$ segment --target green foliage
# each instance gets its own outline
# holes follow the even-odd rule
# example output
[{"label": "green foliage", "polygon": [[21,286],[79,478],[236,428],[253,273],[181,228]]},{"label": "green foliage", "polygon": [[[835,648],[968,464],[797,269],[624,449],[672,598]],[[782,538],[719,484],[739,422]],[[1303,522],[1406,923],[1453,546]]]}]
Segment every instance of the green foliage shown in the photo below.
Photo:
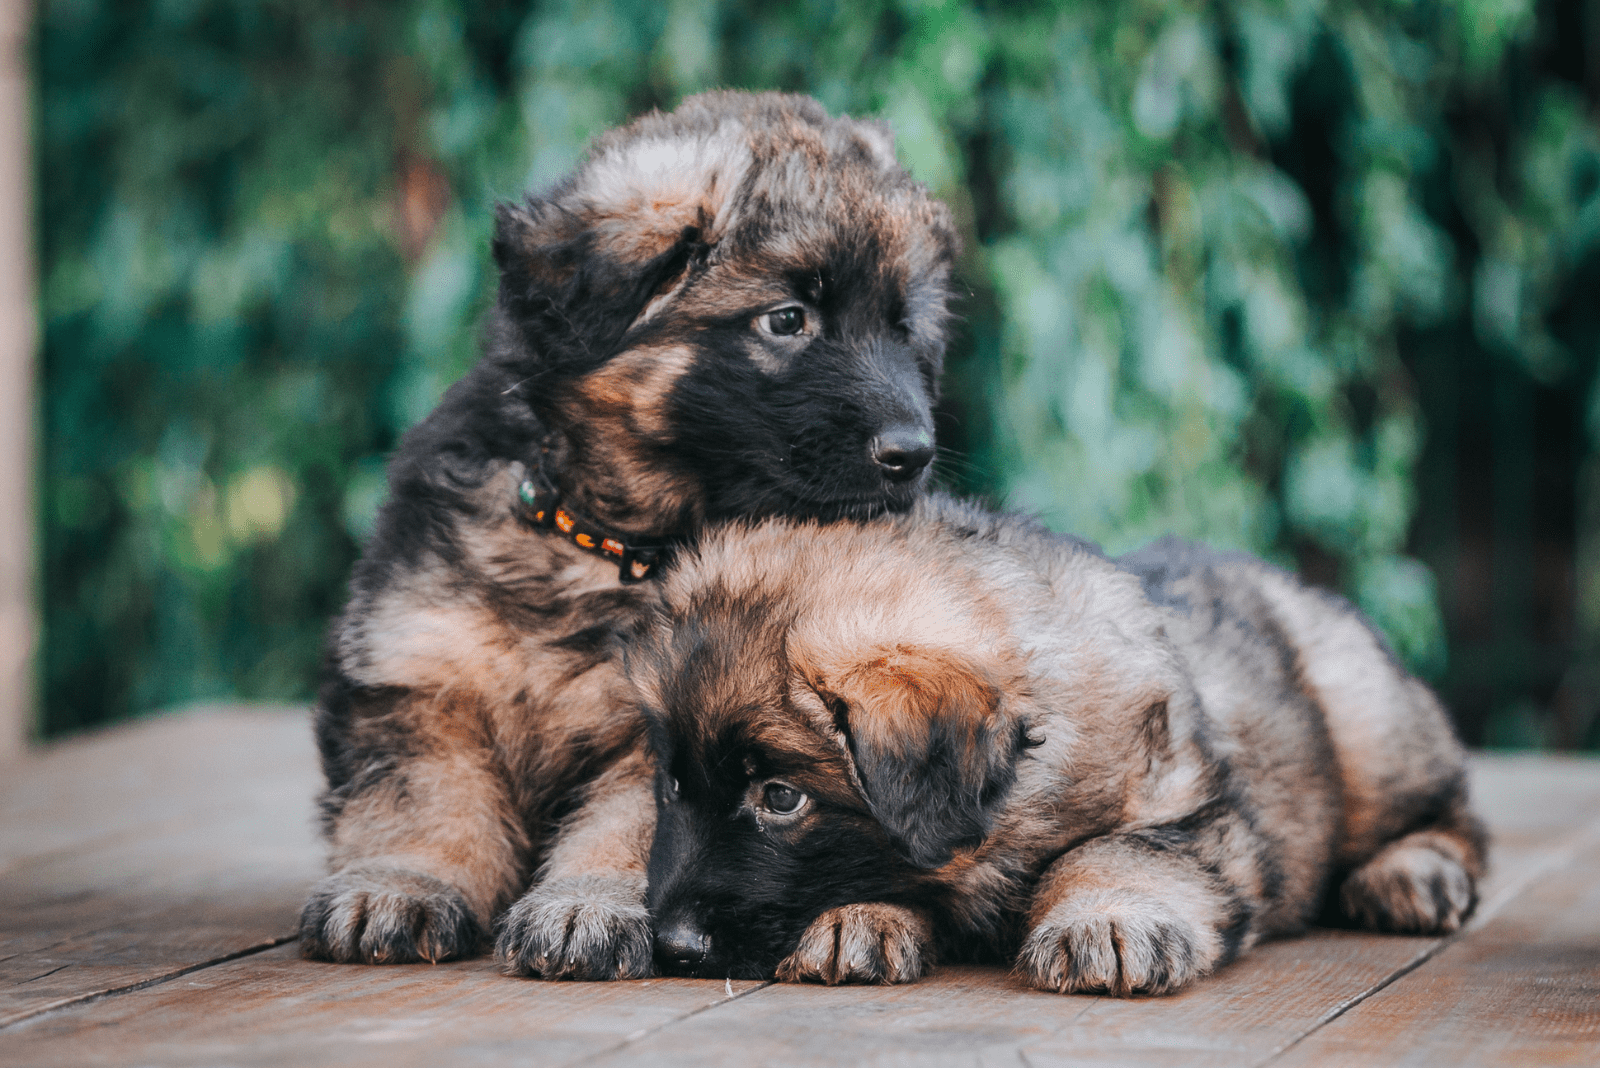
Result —
[{"label": "green foliage", "polygon": [[[1222,5],[1163,0],[995,5],[949,0],[806,0],[780,7],[743,0],[319,3],[308,0],[44,0],[38,25],[40,216],[44,359],[45,731],[50,732],[206,696],[302,698],[312,691],[321,630],[382,494],[382,456],[475,356],[475,325],[495,282],[486,249],[492,203],[559,177],[595,132],[702,88],[725,85],[811,92],[833,110],[883,114],[897,130],[902,160],[954,208],[966,234],[964,324],[947,379],[947,478],[1121,550],[1170,530],[1309,564],[1367,608],[1410,662],[1437,673],[1445,656],[1433,577],[1405,552],[1424,426],[1402,349],[1407,332],[1464,320],[1484,345],[1549,381],[1596,356],[1551,336],[1547,314],[1600,249],[1600,146],[1575,88],[1542,75],[1525,47],[1538,25],[1526,0],[1242,0]],[[1516,136],[1499,148],[1466,137],[1451,112],[1468,104],[1510,109]]]}]

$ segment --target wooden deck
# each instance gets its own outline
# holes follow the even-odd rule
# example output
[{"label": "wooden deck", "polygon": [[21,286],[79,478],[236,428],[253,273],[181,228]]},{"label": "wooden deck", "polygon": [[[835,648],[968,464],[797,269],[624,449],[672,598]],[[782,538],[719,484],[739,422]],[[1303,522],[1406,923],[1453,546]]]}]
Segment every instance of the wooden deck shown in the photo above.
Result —
[{"label": "wooden deck", "polygon": [[543,983],[501,977],[486,959],[433,966],[347,967],[299,960],[292,940],[298,908],[320,865],[310,803],[318,778],[305,714],[293,711],[206,710],[155,720],[64,745],[0,769],[0,1065],[354,1065],[401,1066],[624,1064],[741,1065],[1201,1065],[1205,1066],[1540,1065],[1600,1066],[1600,762],[1551,757],[1482,756],[1475,759],[1475,793],[1497,836],[1492,870],[1476,920],[1456,938],[1436,939],[1326,932],[1266,946],[1190,991],[1164,999],[1123,1000],[1033,993],[992,968],[942,968],[920,983],[898,988],[822,987],[666,979],[608,984]]}]

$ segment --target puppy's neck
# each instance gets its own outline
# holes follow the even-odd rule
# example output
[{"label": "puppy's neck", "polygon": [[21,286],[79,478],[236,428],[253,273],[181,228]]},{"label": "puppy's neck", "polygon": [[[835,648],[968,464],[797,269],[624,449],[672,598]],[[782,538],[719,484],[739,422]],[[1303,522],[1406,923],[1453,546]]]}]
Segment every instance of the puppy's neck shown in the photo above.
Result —
[{"label": "puppy's neck", "polygon": [[610,530],[564,500],[562,494],[539,468],[526,469],[518,487],[516,504],[524,521],[595,556],[617,565],[619,580],[625,584],[640,582],[655,576],[664,564],[670,545],[666,539],[638,539],[619,531]]},{"label": "puppy's neck", "polygon": [[663,544],[690,539],[703,520],[697,494],[691,490],[689,480],[676,473],[668,457],[659,453],[645,459],[628,450],[606,448],[605,435],[570,434],[556,431],[546,435],[526,463],[531,473],[542,477],[571,511],[582,513],[591,523],[624,541],[640,544]]}]

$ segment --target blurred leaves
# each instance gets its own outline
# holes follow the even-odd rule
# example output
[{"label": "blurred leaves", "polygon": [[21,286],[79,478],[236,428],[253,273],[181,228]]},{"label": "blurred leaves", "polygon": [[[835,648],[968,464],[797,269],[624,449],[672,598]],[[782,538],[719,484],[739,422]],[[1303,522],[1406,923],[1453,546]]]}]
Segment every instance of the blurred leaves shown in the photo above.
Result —
[{"label": "blurred leaves", "polygon": [[[40,214],[45,400],[46,731],[220,694],[296,699],[312,692],[321,632],[383,492],[382,457],[476,356],[475,325],[494,286],[487,245],[493,202],[558,179],[592,135],[638,112],[720,84],[810,92],[835,111],[881,114],[895,126],[902,160],[952,206],[966,234],[961,330],[947,376],[946,479],[1121,550],[1171,530],[1305,565],[1358,600],[1411,663],[1436,674],[1447,663],[1434,579],[1406,550],[1425,428],[1404,351],[1405,332],[1461,320],[1483,345],[1544,381],[1568,381],[1596,357],[1552,332],[1548,316],[1600,248],[1600,138],[1578,87],[1543,74],[1529,43],[1540,24],[1531,0],[1253,0],[997,5],[945,0],[806,0],[776,7],[742,0],[552,0],[548,3],[44,0],[38,23]],[[1515,115],[1509,143],[1486,141],[1458,116],[1475,107]]]}]

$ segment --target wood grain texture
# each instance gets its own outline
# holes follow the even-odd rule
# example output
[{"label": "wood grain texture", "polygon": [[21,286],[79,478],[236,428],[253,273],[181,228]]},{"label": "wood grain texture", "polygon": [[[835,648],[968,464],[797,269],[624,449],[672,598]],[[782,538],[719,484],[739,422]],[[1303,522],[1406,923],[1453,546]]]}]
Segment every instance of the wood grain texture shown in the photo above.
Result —
[{"label": "wood grain texture", "polygon": [[320,873],[320,853],[312,820],[312,799],[318,784],[314,753],[305,711],[198,710],[70,742],[14,764],[0,785],[0,1026],[72,1001],[166,976],[291,937],[307,887]]},{"label": "wood grain texture", "polygon": [[[253,814],[259,826],[251,838],[300,851],[314,844],[312,799],[321,782],[307,711],[302,708],[200,707],[66,740],[32,754],[0,774],[0,872],[58,853],[89,850],[160,834],[163,827],[209,821],[224,813]],[[234,843],[217,841],[211,848],[225,855]]]},{"label": "wood grain texture", "polygon": [[299,959],[293,946],[285,946],[74,1011],[39,1017],[0,1035],[0,1064],[68,1068],[131,1065],[198,1066],[365,1066],[397,1068],[474,1064],[562,1065],[590,1057],[696,1013],[730,1001],[760,984],[665,979],[610,983],[551,983],[505,977],[487,959],[438,965],[367,966],[330,964]]},{"label": "wood grain texture", "polygon": [[1471,761],[1474,806],[1488,822],[1493,837],[1489,876],[1479,894],[1487,903],[1546,864],[1570,858],[1574,844],[1586,837],[1600,818],[1600,759],[1530,754],[1476,754]]},{"label": "wood grain texture", "polygon": [[842,988],[669,980],[605,984],[554,984],[506,978],[486,959],[437,966],[367,967],[302,962],[293,945],[265,948],[291,933],[304,890],[321,869],[309,804],[318,782],[304,714],[213,712],[157,721],[47,751],[0,784],[0,1066],[269,1065],[729,1064],[1197,1065],[1448,1064],[1593,1064],[1596,969],[1600,962],[1600,782],[1600,762],[1541,757],[1475,757],[1475,792],[1497,835],[1483,919],[1453,941],[1326,931],[1261,947],[1215,977],[1175,997],[1132,1000],[1046,994],[1024,989],[998,969],[950,967],[908,987]]},{"label": "wood grain texture", "polygon": [[1211,979],[1172,997],[1127,999],[1045,993],[1026,989],[998,968],[943,967],[919,983],[896,987],[833,987],[775,985],[756,992],[734,1005],[705,1013],[614,1052],[598,1064],[735,1065],[779,1063],[798,1066],[914,1063],[1069,1065],[1214,1065],[1235,1068],[1259,1061],[1316,1025],[1332,1005],[1366,990],[1412,959],[1430,940],[1320,932],[1307,938],[1268,945]]},{"label": "wood grain texture", "polygon": [[1573,861],[1535,882],[1480,927],[1455,940],[1426,965],[1376,993],[1272,1062],[1275,1068],[1393,1065],[1523,1068],[1528,1065],[1591,1068],[1600,1063],[1600,833]]}]

